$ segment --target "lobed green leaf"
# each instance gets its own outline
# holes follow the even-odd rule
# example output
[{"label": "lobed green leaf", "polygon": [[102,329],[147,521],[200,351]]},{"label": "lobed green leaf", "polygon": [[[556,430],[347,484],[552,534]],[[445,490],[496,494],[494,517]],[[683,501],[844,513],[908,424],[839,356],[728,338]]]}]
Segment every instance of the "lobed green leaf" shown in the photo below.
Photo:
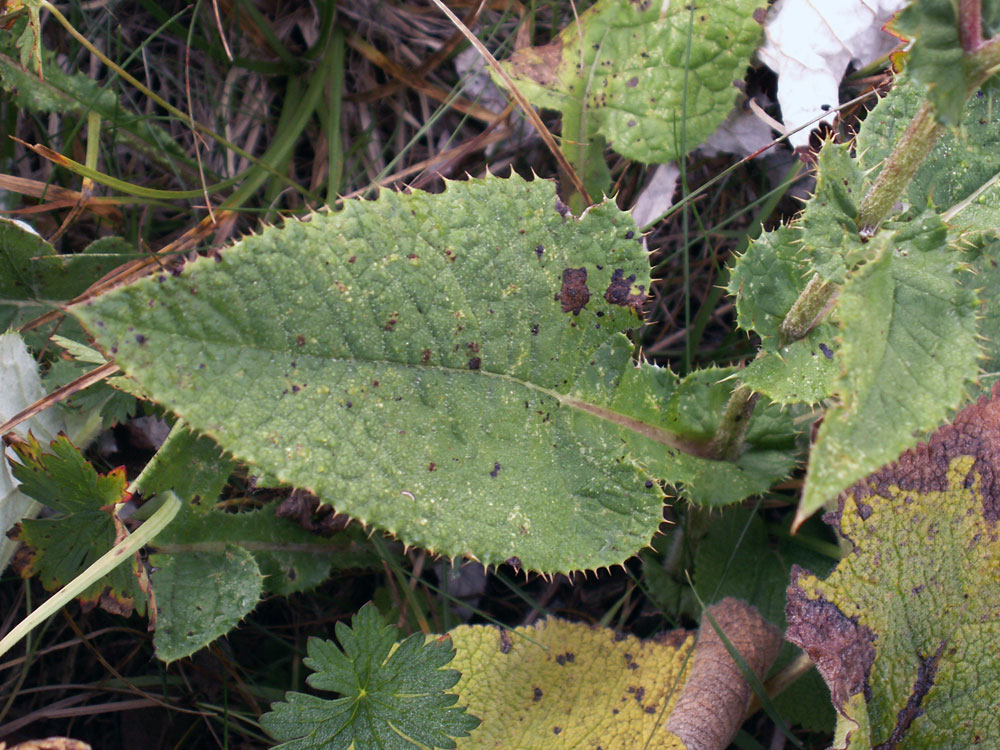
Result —
[{"label": "lobed green leaf", "polygon": [[351,626],[338,622],[336,632],[340,648],[331,642],[311,637],[305,664],[315,672],[306,679],[312,688],[339,693],[342,697],[331,701],[297,692],[286,693],[286,702],[273,704],[271,711],[260,718],[263,726],[276,739],[286,741],[276,747],[282,750],[382,748],[389,750],[409,750],[456,747],[454,738],[467,736],[480,722],[456,704],[458,696],[444,692],[459,682],[459,671],[442,668],[455,657],[450,638],[444,637],[426,643],[423,634],[414,634],[392,649],[399,630],[384,621],[370,602],[352,618]]}]

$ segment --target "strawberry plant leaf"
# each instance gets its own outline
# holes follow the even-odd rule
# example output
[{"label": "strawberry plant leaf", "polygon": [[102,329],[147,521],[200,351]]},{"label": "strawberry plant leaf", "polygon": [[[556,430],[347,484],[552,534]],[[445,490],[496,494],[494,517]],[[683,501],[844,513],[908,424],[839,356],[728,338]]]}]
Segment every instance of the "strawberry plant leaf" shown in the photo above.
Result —
[{"label": "strawberry plant leaf", "polygon": [[[12,559],[12,566],[24,579],[36,574],[46,590],[54,591],[68,583],[111,548],[120,533],[114,505],[128,500],[124,467],[100,475],[63,434],[50,444],[47,453],[34,437],[13,446],[20,462],[12,465],[12,474],[21,482],[20,491],[58,514],[48,518],[23,520],[14,538],[23,543]],[[85,590],[79,597],[82,602],[127,615],[134,609],[145,613],[146,599],[130,566],[120,566]]]},{"label": "strawberry plant leaf", "polygon": [[868,244],[876,258],[860,268],[841,289],[838,305],[842,337],[835,358],[842,373],[836,386],[839,403],[828,409],[810,454],[808,470],[797,519],[806,518],[850,485],[916,443],[917,435],[937,426],[965,400],[967,384],[979,375],[975,295],[957,283],[962,260],[945,245],[947,231],[937,215],[930,214],[895,231],[886,228]]},{"label": "strawberry plant leaf", "polygon": [[[726,747],[740,724],[750,690],[710,624],[704,623],[696,641],[693,632],[678,629],[647,640],[606,629],[550,617],[534,625],[508,630],[486,625],[461,626],[449,632],[457,652],[454,664],[463,674],[456,688],[471,711],[482,717],[483,724],[469,739],[457,741],[459,750],[487,747],[516,747],[520,750],[558,750],[588,747],[643,748]],[[780,646],[780,633],[743,602],[730,598],[708,609],[755,673],[765,674]]]},{"label": "strawberry plant leaf", "polygon": [[[732,502],[767,486],[794,466],[794,446],[774,437],[791,435],[789,416],[776,420],[738,465],[705,458],[711,431],[691,431],[659,410],[677,387],[676,375],[649,365],[635,366],[630,341],[619,332],[635,326],[649,283],[649,266],[631,218],[608,201],[577,219],[559,211],[552,182],[492,178],[451,184],[443,195],[383,193],[375,202],[349,202],[339,214],[321,214],[249,237],[220,257],[191,262],[176,279],[149,278],[70,309],[107,353],[152,396],[235,456],[284,483],[312,491],[355,519],[391,531],[407,543],[453,557],[470,554],[491,565],[517,555],[526,569],[556,572],[618,564],[648,542],[661,521],[662,494],[656,482],[711,483],[714,502]],[[626,383],[652,388],[652,397],[631,393]]]},{"label": "strawberry plant leaf", "polygon": [[1000,730],[1000,717],[994,709],[1000,685],[1000,656],[994,646],[1000,634],[996,602],[1000,596],[996,571],[1000,553],[996,531],[1000,508],[997,478],[1000,474],[996,447],[1000,440],[1000,401],[995,390],[993,399],[982,398],[925,442],[850,488],[839,500],[835,521],[850,550],[830,576],[822,580],[802,569],[795,569],[788,593],[789,639],[805,648],[826,680],[839,715],[839,747],[963,748],[994,745]]},{"label": "strawberry plant leaf", "polygon": [[444,668],[456,655],[450,639],[446,637],[426,642],[423,634],[414,634],[394,647],[399,630],[384,621],[370,602],[354,615],[350,626],[338,621],[335,629],[340,648],[330,641],[310,637],[305,665],[315,672],[306,679],[311,688],[341,694],[339,699],[329,700],[297,692],[287,692],[285,702],[273,704],[270,712],[261,717],[261,724],[275,738],[283,741],[279,750],[378,748],[389,750],[416,750],[420,748],[456,748],[455,738],[464,737],[479,725],[479,720],[457,704],[458,696],[444,692],[459,682],[459,671]]},{"label": "strawberry plant leaf", "polygon": [[[615,151],[639,162],[662,163],[676,160],[709,136],[730,112],[738,94],[733,81],[742,81],[762,30],[754,12],[767,6],[757,0],[728,0],[693,9],[685,4],[622,3],[617,0],[599,0],[546,46],[523,48],[502,63],[522,93],[536,106],[558,110],[578,121],[586,121],[586,136],[602,135]],[[564,139],[577,140],[578,134],[563,133]]]}]

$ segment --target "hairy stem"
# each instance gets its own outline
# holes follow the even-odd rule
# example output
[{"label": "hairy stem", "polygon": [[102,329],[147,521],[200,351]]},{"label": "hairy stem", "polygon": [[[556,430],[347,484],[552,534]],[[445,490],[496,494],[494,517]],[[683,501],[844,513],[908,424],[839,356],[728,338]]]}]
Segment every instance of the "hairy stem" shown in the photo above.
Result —
[{"label": "hairy stem", "polygon": [[806,336],[819,320],[826,312],[836,293],[836,287],[833,283],[823,281],[819,274],[814,274],[784,318],[779,328],[779,347],[785,346]]},{"label": "hairy stem", "polygon": [[925,100],[922,105],[891,153],[873,185],[869,188],[860,205],[857,222],[862,238],[872,237],[878,226],[889,214],[893,206],[909,184],[942,133],[943,129],[929,100]]},{"label": "hairy stem", "polygon": [[739,385],[732,393],[721,420],[710,446],[711,454],[717,459],[729,461],[734,461],[741,455],[749,426],[750,420],[759,394],[755,393],[747,385]]},{"label": "hairy stem", "polygon": [[958,23],[960,43],[966,53],[976,52],[983,43],[982,32],[981,0],[959,0],[958,7]]}]

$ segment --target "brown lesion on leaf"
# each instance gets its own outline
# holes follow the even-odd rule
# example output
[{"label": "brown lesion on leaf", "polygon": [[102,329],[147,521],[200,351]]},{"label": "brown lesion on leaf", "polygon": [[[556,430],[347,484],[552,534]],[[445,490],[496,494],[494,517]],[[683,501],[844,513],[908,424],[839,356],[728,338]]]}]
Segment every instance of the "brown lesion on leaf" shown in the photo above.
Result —
[{"label": "brown lesion on leaf", "polygon": [[562,312],[577,315],[590,300],[590,291],[586,283],[588,276],[586,267],[564,269],[562,276],[562,283],[560,292],[553,297],[560,302]]},{"label": "brown lesion on leaf", "polygon": [[921,706],[925,697],[934,684],[934,680],[940,659],[947,645],[947,641],[941,641],[934,654],[921,658],[916,679],[906,705],[898,712],[896,723],[890,736],[886,741],[875,746],[872,750],[893,750],[900,746],[913,721],[923,713]]},{"label": "brown lesion on leaf", "polygon": [[563,59],[563,43],[561,38],[557,37],[554,41],[544,46],[526,47],[516,51],[510,56],[506,62],[509,67],[512,77],[516,79],[528,79],[544,86],[554,86],[558,81],[558,68],[561,64]]},{"label": "brown lesion on leaf", "polygon": [[843,711],[848,699],[860,693],[870,696],[869,675],[875,656],[874,644],[876,636],[870,629],[845,616],[835,604],[824,599],[811,599],[799,584],[799,579],[809,573],[795,564],[792,569],[792,582],[787,589],[786,617],[789,625],[784,638],[801,647],[814,663],[830,689],[833,704],[839,711]]},{"label": "brown lesion on leaf", "polygon": [[952,423],[937,430],[927,442],[907,451],[895,462],[873,473],[840,495],[837,513],[831,515],[831,521],[838,524],[848,495],[853,495],[859,510],[869,506],[863,500],[873,496],[889,499],[893,496],[893,488],[914,493],[942,492],[948,490],[948,472],[951,462],[957,457],[970,456],[975,460],[966,479],[968,487],[974,481],[979,480],[983,517],[993,525],[1000,519],[1000,381],[994,387],[990,397],[985,396],[961,411]]},{"label": "brown lesion on leaf", "polygon": [[632,289],[637,277],[633,274],[625,279],[623,269],[615,269],[611,281],[604,295],[605,300],[611,304],[630,308],[639,313],[645,301],[646,295],[645,287],[641,285],[635,286],[636,292]]}]

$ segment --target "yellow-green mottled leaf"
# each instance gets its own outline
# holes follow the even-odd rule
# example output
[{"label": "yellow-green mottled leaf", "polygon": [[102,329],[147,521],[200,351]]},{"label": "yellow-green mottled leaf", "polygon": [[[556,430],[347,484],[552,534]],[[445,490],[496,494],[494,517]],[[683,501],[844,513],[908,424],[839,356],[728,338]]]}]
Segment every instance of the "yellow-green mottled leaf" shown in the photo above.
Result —
[{"label": "yellow-green mottled leaf", "polygon": [[984,399],[960,413],[953,424],[939,429],[927,443],[907,452],[897,461],[854,485],[840,500],[837,522],[850,551],[825,581],[797,568],[788,591],[789,639],[805,648],[830,686],[833,703],[841,714],[838,747],[896,747],[916,750],[1000,746],[1000,714],[996,709],[1000,685],[1000,608],[1000,547],[996,525],[1000,517],[1000,398]]},{"label": "yellow-green mottled leaf", "polygon": [[[574,121],[586,122],[584,135],[602,135],[617,152],[644,163],[665,163],[679,158],[710,135],[731,110],[738,94],[734,82],[742,82],[762,30],[755,11],[767,5],[759,0],[724,0],[694,7],[680,3],[598,1],[548,45],[521,49],[503,63],[518,87],[534,105],[567,112]],[[580,133],[562,133],[564,138],[577,142]]]},{"label": "yellow-green mottled leaf", "polygon": [[[457,654],[451,666],[463,672],[456,689],[470,712],[482,718],[482,725],[470,738],[457,741],[459,750],[488,747],[524,750],[639,750],[643,748],[725,748],[741,722],[749,690],[711,625],[703,625],[696,644],[694,634],[680,629],[645,640],[582,624],[550,618],[531,627],[506,630],[491,626],[462,626],[450,632]],[[750,607],[730,598],[710,608],[717,622],[756,673],[765,673],[780,646],[780,635]]]}]

